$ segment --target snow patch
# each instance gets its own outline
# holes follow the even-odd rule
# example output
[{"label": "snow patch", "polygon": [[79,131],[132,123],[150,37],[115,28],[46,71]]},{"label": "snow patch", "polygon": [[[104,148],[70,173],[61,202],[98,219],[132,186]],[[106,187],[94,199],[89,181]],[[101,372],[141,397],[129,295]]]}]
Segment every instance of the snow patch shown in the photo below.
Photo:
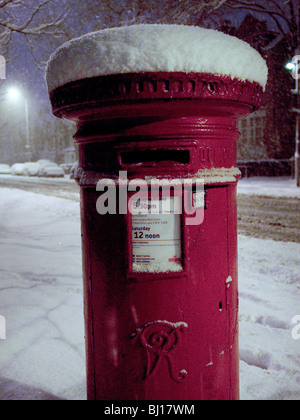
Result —
[{"label": "snow patch", "polygon": [[255,49],[245,42],[215,30],[183,25],[171,25],[151,24],[149,25],[137,25],[106,29],[88,34],[67,42],[51,55],[47,66],[46,77],[49,92],[68,83],[82,79],[105,75],[146,72],[159,72],[212,73],[238,79],[244,81],[256,82],[265,88],[267,82],[268,72],[266,62]]},{"label": "snow patch", "polygon": [[133,272],[138,273],[157,273],[180,272],[184,269],[180,263],[172,262],[168,262],[170,263],[153,263],[145,264],[133,263],[132,270],[133,268]]}]

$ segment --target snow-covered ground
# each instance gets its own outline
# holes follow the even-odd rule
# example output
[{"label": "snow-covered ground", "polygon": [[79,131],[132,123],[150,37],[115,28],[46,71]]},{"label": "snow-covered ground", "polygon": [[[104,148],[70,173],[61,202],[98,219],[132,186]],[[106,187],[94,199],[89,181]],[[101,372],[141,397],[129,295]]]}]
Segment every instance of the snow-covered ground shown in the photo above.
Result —
[{"label": "snow-covered ground", "polygon": [[243,194],[259,195],[264,196],[281,197],[300,198],[300,188],[296,188],[296,181],[288,177],[253,177],[249,178],[244,178],[238,182],[238,193]]},{"label": "snow-covered ground", "polygon": [[[14,189],[0,188],[0,314],[6,318],[6,340],[0,340],[0,399],[85,399],[85,371],[82,290],[79,202]],[[299,268],[300,244],[284,243],[239,236],[239,255],[241,394],[241,399],[300,399],[300,340],[292,339],[292,318],[300,313],[300,279]]]},{"label": "snow-covered ground", "polygon": [[0,341],[0,399],[55,397],[71,399],[85,399],[85,373],[81,262],[81,244],[79,210],[79,202],[41,195],[14,189],[0,188],[0,314],[6,318],[6,341]]}]

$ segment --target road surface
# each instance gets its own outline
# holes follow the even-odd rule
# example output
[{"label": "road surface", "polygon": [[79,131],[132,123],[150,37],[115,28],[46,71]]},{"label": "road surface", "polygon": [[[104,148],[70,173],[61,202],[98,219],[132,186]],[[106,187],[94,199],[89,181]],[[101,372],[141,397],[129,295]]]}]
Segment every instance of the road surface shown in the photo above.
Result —
[{"label": "road surface", "polygon": [[259,238],[268,239],[285,242],[293,242],[300,243],[300,200],[295,198],[290,198],[280,197],[280,198],[249,195],[240,195],[238,197],[238,225],[239,233]]}]

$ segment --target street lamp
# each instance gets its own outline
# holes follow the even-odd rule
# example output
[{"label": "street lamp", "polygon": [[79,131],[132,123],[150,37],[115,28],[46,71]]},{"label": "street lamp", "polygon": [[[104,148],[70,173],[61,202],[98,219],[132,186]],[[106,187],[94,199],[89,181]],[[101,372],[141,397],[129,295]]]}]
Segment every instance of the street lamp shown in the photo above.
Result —
[{"label": "street lamp", "polygon": [[26,147],[25,145],[27,160],[30,161],[32,156],[31,149],[29,131],[29,120],[28,103],[27,99],[18,88],[14,87],[10,87],[7,93],[8,98],[12,101],[17,102],[23,99],[24,103],[25,111],[25,118],[26,138]]},{"label": "street lamp", "polygon": [[288,62],[285,66],[286,69],[290,71],[293,71],[295,67],[295,64],[291,62]]},{"label": "street lamp", "polygon": [[[288,70],[291,71],[292,75],[295,80],[295,89],[292,89],[291,92],[297,98],[295,102],[293,98],[293,106],[290,112],[294,112],[296,116],[296,123],[295,144],[295,175],[296,183],[297,187],[300,187],[300,178],[299,161],[300,153],[299,155],[300,150],[299,131],[299,120],[300,112],[299,93],[300,95],[299,88],[299,68],[300,54],[293,57],[292,61],[287,63],[284,67]],[[297,55],[299,52],[297,50]]]}]

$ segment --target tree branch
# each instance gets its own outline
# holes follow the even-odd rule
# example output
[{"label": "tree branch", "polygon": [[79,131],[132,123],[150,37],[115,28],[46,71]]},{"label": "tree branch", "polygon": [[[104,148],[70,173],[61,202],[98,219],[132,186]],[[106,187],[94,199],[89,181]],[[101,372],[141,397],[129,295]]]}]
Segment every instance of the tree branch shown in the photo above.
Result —
[{"label": "tree branch", "polygon": [[33,10],[29,19],[21,25],[14,25],[9,22],[9,20],[4,21],[0,21],[0,26],[14,32],[20,33],[26,35],[41,34],[45,33],[49,34],[51,33],[45,29],[51,29],[55,30],[61,25],[68,15],[68,10],[65,10],[58,15],[54,20],[48,22],[34,27],[30,26],[37,14],[42,10],[45,5],[49,4],[53,0],[46,0],[42,2]]},{"label": "tree branch", "polygon": [[[266,6],[253,1],[239,0],[229,0],[223,5],[226,7],[237,10],[249,10],[258,13],[262,13],[271,17],[275,23],[282,37],[278,38],[280,39],[285,38],[292,52],[296,49],[300,40],[300,31],[299,27],[300,11],[299,9],[299,16],[297,17],[294,6],[293,0],[288,0],[284,2],[284,5],[280,5],[278,0],[270,0]],[[286,25],[287,29],[283,26]],[[285,5],[286,9],[283,9]]]},{"label": "tree branch", "polygon": [[[277,16],[278,17],[284,20],[290,28],[291,22],[290,24],[290,19],[286,17],[284,13],[280,13],[266,8],[263,6],[256,3],[250,3],[238,0],[229,0],[227,3],[228,6],[233,9],[239,9],[250,10],[255,12],[262,13],[270,15],[274,20]],[[226,2],[225,5],[226,7]]]},{"label": "tree branch", "polygon": [[[53,38],[58,38],[66,35],[61,29],[69,13],[69,9],[67,8],[57,14],[55,7],[55,1],[51,0],[41,0],[36,3],[34,8],[30,2],[26,4],[21,0],[0,0],[0,41],[1,49],[0,53],[6,56],[8,53],[11,40],[14,33],[24,35],[34,61],[39,69],[43,69],[45,63],[37,58],[36,49],[33,44],[35,39],[40,36],[47,36]],[[54,3],[52,9],[47,9],[51,3]],[[17,21],[21,17],[23,21]]]},{"label": "tree branch", "polygon": [[[39,35],[43,34],[50,35],[56,37],[61,35],[61,32],[58,32],[58,28],[64,21],[67,17],[69,12],[67,9],[60,13],[55,19],[49,20],[45,23],[38,24],[37,26],[32,25],[34,21],[37,16],[44,8],[46,6],[52,2],[52,0],[44,0],[37,5],[33,10],[27,20],[21,24],[17,25],[12,23],[13,18],[11,14],[7,14],[6,18],[0,20],[0,27],[2,27],[2,33],[0,33],[0,37],[4,34],[2,41],[7,42],[9,39],[8,32],[14,33],[18,33],[26,35]],[[0,5],[0,7],[11,6],[13,5],[17,7],[28,7],[19,0],[14,1],[12,0],[4,0]]]}]

